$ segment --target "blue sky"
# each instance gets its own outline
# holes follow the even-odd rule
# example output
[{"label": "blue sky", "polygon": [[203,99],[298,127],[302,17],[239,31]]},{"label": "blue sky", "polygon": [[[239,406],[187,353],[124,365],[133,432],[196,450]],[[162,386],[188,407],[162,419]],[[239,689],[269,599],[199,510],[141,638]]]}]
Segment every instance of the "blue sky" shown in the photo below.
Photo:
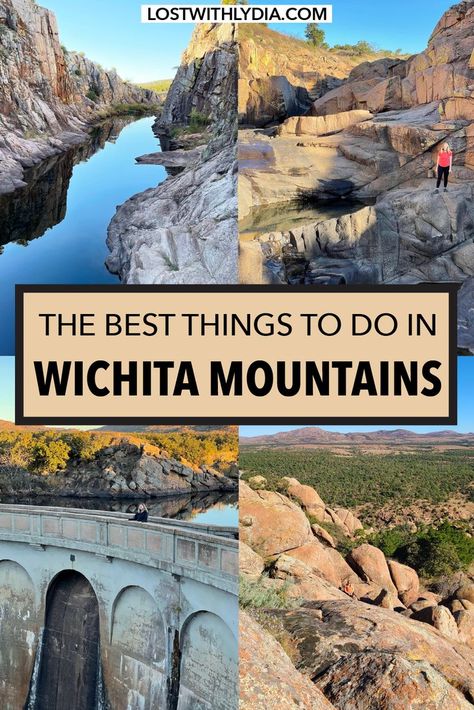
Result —
[{"label": "blue sky", "polygon": [[[363,39],[380,47],[393,50],[400,48],[405,53],[416,53],[425,49],[429,36],[443,13],[454,4],[454,0],[399,0],[395,3],[378,0],[363,0],[359,2],[352,0],[332,0],[333,12],[333,23],[320,26],[326,33],[326,41],[331,45],[348,43],[352,44]],[[270,24],[270,28],[303,38],[305,25],[289,23],[291,24]],[[257,4],[270,4],[270,0],[258,0]],[[301,0],[294,0],[294,4],[312,4]],[[290,4],[290,0],[278,1],[274,4]]]},{"label": "blue sky", "polygon": [[[100,63],[107,68],[116,67],[122,77],[136,82],[140,82],[172,77],[194,28],[191,24],[142,25],[140,21],[141,0],[42,0],[38,2],[54,11],[58,20],[61,41],[68,49],[82,51],[90,58]],[[400,0],[395,4],[378,0],[365,0],[359,3],[352,0],[333,0],[334,21],[332,25],[324,25],[329,44],[356,42],[364,39],[381,47],[393,49],[400,48],[406,52],[414,53],[424,49],[431,31],[444,11],[453,3],[449,0]],[[303,36],[305,24],[269,25],[277,30]],[[254,0],[255,4],[270,4],[270,0]],[[197,0],[186,0],[186,4],[196,4]],[[289,0],[284,0],[275,4],[288,4]],[[200,0],[209,3],[217,0]]]},{"label": "blue sky", "polygon": [[[454,427],[403,427],[416,431],[423,432],[444,429],[451,429],[463,432],[474,432],[474,357],[459,357],[458,362],[458,426]],[[13,421],[14,417],[14,357],[0,357],[0,419]],[[299,428],[294,426],[249,426],[240,428],[241,435],[248,436],[273,433],[280,431]],[[395,426],[391,427],[363,426],[325,426],[324,429],[335,431],[368,431],[382,428],[389,429],[400,428]]]}]

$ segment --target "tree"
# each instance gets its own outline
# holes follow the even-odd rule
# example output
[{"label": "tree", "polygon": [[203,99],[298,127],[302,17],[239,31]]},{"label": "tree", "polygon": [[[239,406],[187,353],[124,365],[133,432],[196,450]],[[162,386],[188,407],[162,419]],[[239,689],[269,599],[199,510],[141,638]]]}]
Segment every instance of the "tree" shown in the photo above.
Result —
[{"label": "tree", "polygon": [[325,32],[321,29],[319,27],[317,23],[309,23],[306,25],[305,34],[306,40],[311,44],[316,47],[321,47],[325,45]]},{"label": "tree", "polygon": [[69,459],[70,448],[68,444],[60,439],[54,439],[46,435],[37,438],[33,447],[33,460],[31,466],[33,470],[43,474],[53,474],[65,468]]}]

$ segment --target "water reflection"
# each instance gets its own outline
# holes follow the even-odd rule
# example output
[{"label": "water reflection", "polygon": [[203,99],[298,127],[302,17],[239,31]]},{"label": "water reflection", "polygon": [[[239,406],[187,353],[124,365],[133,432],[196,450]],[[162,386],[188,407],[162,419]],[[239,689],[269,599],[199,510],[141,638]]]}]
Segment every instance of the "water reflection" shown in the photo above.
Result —
[{"label": "water reflection", "polygon": [[[238,494],[233,492],[224,493],[214,492],[207,492],[150,499],[145,500],[150,515],[160,517],[197,522],[201,524],[238,527]],[[133,499],[125,499],[62,497],[47,496],[19,497],[0,497],[0,503],[20,505],[47,506],[66,508],[78,508],[86,510],[99,510],[124,513],[132,515],[136,512],[141,500]]]}]

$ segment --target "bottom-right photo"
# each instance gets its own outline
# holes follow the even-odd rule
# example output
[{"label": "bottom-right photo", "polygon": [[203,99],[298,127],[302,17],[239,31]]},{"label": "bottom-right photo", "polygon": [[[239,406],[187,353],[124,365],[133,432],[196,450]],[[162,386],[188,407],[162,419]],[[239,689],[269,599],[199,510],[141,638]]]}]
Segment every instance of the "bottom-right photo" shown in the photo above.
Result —
[{"label": "bottom-right photo", "polygon": [[308,708],[318,710],[408,710],[473,710],[474,698],[474,413],[469,394],[474,389],[474,359],[459,358],[457,427],[318,427],[310,426],[240,427],[240,609],[240,708]]}]

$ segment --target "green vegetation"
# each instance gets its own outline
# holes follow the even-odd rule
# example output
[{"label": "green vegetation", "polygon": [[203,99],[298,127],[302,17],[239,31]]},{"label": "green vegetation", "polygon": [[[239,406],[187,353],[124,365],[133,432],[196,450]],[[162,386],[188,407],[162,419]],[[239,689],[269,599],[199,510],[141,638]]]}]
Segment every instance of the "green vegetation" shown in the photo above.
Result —
[{"label": "green vegetation", "polygon": [[438,526],[423,526],[414,533],[405,527],[398,527],[386,530],[368,538],[368,542],[380,548],[387,557],[391,557],[414,568],[422,577],[429,578],[444,576],[466,568],[474,561],[474,539],[469,535],[468,523],[456,522],[444,522]]},{"label": "green vegetation", "polygon": [[313,486],[327,504],[352,508],[369,503],[379,508],[386,503],[394,501],[403,506],[418,500],[426,500],[437,503],[447,500],[454,494],[461,493],[468,495],[472,492],[474,453],[472,449],[435,450],[418,448],[414,450],[381,454],[373,453],[367,454],[361,453],[354,447],[350,455],[342,455],[321,449],[313,450],[293,449],[289,450],[273,449],[260,450],[247,448],[241,449],[239,457],[244,479],[260,474],[266,477],[272,490],[276,487],[278,479],[284,476],[296,477],[301,483]]},{"label": "green vegetation", "polygon": [[354,44],[337,44],[330,47],[325,40],[325,32],[321,29],[317,23],[307,23],[305,30],[305,37],[308,44],[315,48],[323,49],[340,54],[357,57],[378,55],[378,56],[403,58],[408,55],[403,55],[401,49],[391,50],[383,49],[379,48],[365,40],[360,40]]},{"label": "green vegetation", "polygon": [[305,36],[308,43],[316,47],[328,48],[328,45],[325,41],[325,32],[319,27],[317,23],[307,23],[305,30]]},{"label": "green vegetation", "polygon": [[289,609],[299,606],[298,599],[288,597],[288,591],[290,587],[290,583],[285,583],[278,587],[265,583],[266,577],[262,577],[258,579],[251,579],[244,575],[240,575],[239,601],[241,608],[252,609]]},{"label": "green vegetation", "polygon": [[152,82],[137,84],[141,88],[146,89],[154,91],[158,93],[163,93],[168,91],[172,83],[173,79],[165,79],[161,80],[153,81]]},{"label": "green vegetation", "polygon": [[184,126],[175,126],[171,131],[171,138],[177,138],[180,136],[190,134],[203,133],[210,123],[210,119],[204,114],[192,108],[188,118],[188,125]]},{"label": "green vegetation", "polygon": [[165,433],[152,432],[136,435],[141,438],[165,450],[171,457],[179,460],[183,459],[195,465],[203,464],[210,465],[218,460],[222,462],[231,462],[237,460],[238,444],[238,435],[236,430],[231,429],[215,430],[203,432],[196,432],[187,430]]},{"label": "green vegetation", "polygon": [[87,91],[86,96],[88,99],[96,103],[98,103],[100,97],[98,92],[94,89],[92,88]]},{"label": "green vegetation", "polygon": [[331,50],[337,53],[344,54],[351,56],[356,56],[373,55],[377,54],[385,56],[393,56],[402,58],[402,51],[400,48],[395,50],[379,49],[374,45],[364,40],[361,40],[352,45],[350,44],[338,44],[331,47]]},{"label": "green vegetation", "polygon": [[237,430],[229,429],[198,432],[187,430],[165,433],[151,432],[135,434],[78,431],[50,430],[33,431],[23,430],[0,431],[0,468],[2,476],[0,483],[0,492],[5,489],[4,474],[22,471],[21,476],[26,471],[34,474],[53,475],[63,471],[71,460],[91,461],[104,449],[112,445],[119,445],[122,439],[138,445],[149,443],[165,451],[168,456],[196,466],[234,462],[237,457]]}]

